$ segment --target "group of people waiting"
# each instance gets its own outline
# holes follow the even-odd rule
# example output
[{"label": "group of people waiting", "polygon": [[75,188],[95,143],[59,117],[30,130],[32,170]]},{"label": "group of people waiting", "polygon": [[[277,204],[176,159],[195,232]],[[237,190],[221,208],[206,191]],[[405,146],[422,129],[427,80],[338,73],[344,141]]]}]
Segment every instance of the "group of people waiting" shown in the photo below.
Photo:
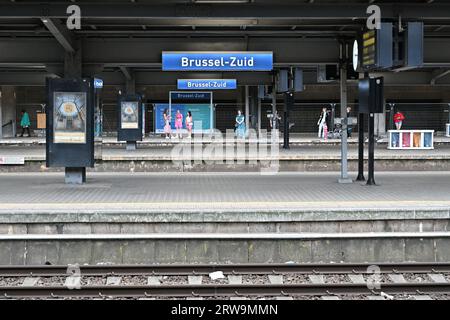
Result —
[{"label": "group of people waiting", "polygon": [[[163,114],[164,120],[164,131],[166,139],[175,138],[184,138],[181,131],[183,127],[183,114],[178,110],[176,111],[175,120],[175,127],[176,131],[175,136],[172,135],[171,122],[171,116],[169,113],[168,109],[165,109]],[[320,138],[327,139],[328,133],[328,127],[327,122],[330,111],[324,106],[317,123],[318,127],[318,137]],[[235,133],[238,138],[245,138],[246,131],[245,117],[239,109],[238,113],[235,119]],[[30,129],[31,122],[28,114],[25,110],[21,110],[21,118],[20,125],[22,129],[21,137],[23,137],[26,130],[29,136],[31,136]],[[188,132],[188,138],[192,138],[193,123],[193,119],[191,111],[188,111],[185,118],[185,125]],[[397,130],[401,130],[402,125],[405,118],[404,114],[399,111],[394,114],[393,119]],[[275,114],[270,122],[270,127],[274,129],[279,127],[281,117],[280,117],[277,112]],[[348,125],[347,130],[348,137],[351,137],[352,133],[352,126]],[[351,114],[351,107],[347,107],[346,111],[348,118]]]},{"label": "group of people waiting", "polygon": [[[171,122],[171,116],[169,113],[168,109],[165,109],[163,114],[164,120],[164,132],[167,139],[173,138],[177,138],[182,139],[183,137],[182,131],[183,125],[183,114],[178,110],[176,111],[175,120],[175,127],[176,131],[175,136],[172,135]],[[185,118],[185,123],[188,134],[187,138],[190,139],[192,138],[193,123],[193,119],[191,111],[188,111]]]},{"label": "group of people waiting", "polygon": [[[328,137],[328,126],[327,122],[329,117],[330,111],[325,107],[324,106],[321,113],[317,123],[318,127],[318,137],[323,139],[327,139]],[[347,136],[351,138],[352,134],[353,129],[351,125],[347,125]],[[347,118],[351,116],[352,109],[349,106],[346,108]]]},{"label": "group of people waiting", "polygon": [[[327,122],[329,115],[330,111],[325,107],[324,106],[321,113],[317,123],[318,127],[318,137],[320,138],[327,139],[328,131],[328,127]],[[404,115],[401,111],[397,111],[394,115],[393,117],[394,123],[396,127],[397,130],[401,130],[404,119],[405,121],[405,117]],[[347,133],[348,137],[352,137],[352,131],[353,129],[351,125],[347,125]],[[347,114],[347,118],[351,116],[351,107],[347,107],[346,110]]]}]

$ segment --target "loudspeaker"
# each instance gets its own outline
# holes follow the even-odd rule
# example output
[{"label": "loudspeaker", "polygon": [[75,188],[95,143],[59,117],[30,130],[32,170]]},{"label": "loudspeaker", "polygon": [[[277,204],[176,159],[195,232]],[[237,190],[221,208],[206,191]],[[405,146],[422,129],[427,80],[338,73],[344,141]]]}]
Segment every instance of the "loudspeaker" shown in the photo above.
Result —
[{"label": "loudspeaker", "polygon": [[412,68],[422,67],[424,60],[424,26],[423,22],[408,22],[405,39],[406,44],[405,57],[404,56],[405,67]]},{"label": "loudspeaker", "polygon": [[265,85],[258,85],[258,98],[260,99],[264,99],[266,95],[266,89]]},{"label": "loudspeaker", "polygon": [[293,91],[296,92],[301,92],[304,90],[303,71],[301,68],[294,68],[294,86]]},{"label": "loudspeaker", "polygon": [[384,77],[378,78],[367,78],[359,80],[359,113],[383,113],[384,105]]},{"label": "loudspeaker", "polygon": [[278,71],[277,80],[277,92],[283,93],[284,92],[288,92],[289,90],[289,70],[285,69],[282,69]]}]

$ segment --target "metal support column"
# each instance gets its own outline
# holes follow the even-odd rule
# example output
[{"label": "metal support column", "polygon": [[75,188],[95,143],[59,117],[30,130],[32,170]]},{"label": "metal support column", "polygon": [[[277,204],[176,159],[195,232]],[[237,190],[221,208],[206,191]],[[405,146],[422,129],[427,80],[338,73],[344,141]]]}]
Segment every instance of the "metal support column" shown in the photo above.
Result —
[{"label": "metal support column", "polygon": [[369,113],[368,132],[369,130],[369,144],[368,165],[368,176],[367,185],[374,185],[376,184],[374,178],[374,146],[375,142],[374,135],[374,113]]},{"label": "metal support column", "polygon": [[[74,52],[66,51],[64,59],[64,74],[65,78],[82,78],[82,54],[81,41],[77,41],[76,45],[76,49]],[[65,167],[65,184],[82,184],[86,182],[86,167]]]},{"label": "metal support column", "polygon": [[256,94],[257,104],[257,125],[258,137],[260,136],[261,132],[261,122],[262,118],[261,113],[261,106],[262,102],[260,98]]},{"label": "metal support column", "polygon": [[246,85],[245,88],[245,115],[244,113],[245,118],[245,122],[246,130],[250,129],[249,128],[250,121],[249,117],[250,111],[250,103],[249,98],[250,100],[249,90],[249,86]]},{"label": "metal support column", "polygon": [[289,123],[289,114],[291,107],[292,109],[293,102],[294,96],[293,98],[293,93],[287,92],[285,93],[284,114],[284,141],[283,148],[286,149],[290,149],[289,142],[289,130],[290,132]]},{"label": "metal support column", "polygon": [[[276,84],[274,83],[272,87],[272,114],[274,117],[277,112],[277,101]],[[273,116],[272,121],[272,125],[271,136],[273,139],[275,134],[276,135],[278,140],[279,130],[278,122]]]},{"label": "metal support column", "polygon": [[332,132],[333,132],[333,131],[335,127],[336,108],[336,104],[335,103],[331,103],[330,105],[331,109],[331,124],[330,122],[331,126],[329,130],[327,131]]},{"label": "metal support column", "polygon": [[340,68],[340,95],[341,99],[340,104],[340,113],[342,133],[341,136],[341,174],[338,182],[342,184],[346,184],[354,182],[348,176],[348,134],[347,129],[348,125],[347,106],[347,67],[346,63],[341,63]]},{"label": "metal support column", "polygon": [[395,103],[389,103],[389,122],[388,120],[389,126],[388,124],[389,130],[395,130],[395,127],[393,119],[395,108]]},{"label": "metal support column", "polygon": [[364,113],[359,113],[358,116],[358,175],[356,179],[356,181],[365,181],[364,172]]},{"label": "metal support column", "polygon": [[448,105],[448,123],[450,123],[450,102]]}]

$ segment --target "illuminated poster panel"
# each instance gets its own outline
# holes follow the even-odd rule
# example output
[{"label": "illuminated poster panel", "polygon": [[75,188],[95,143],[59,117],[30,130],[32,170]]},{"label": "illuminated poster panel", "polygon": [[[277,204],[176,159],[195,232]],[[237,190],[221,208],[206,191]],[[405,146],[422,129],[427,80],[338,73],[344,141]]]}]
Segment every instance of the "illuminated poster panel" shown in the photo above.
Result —
[{"label": "illuminated poster panel", "polygon": [[61,144],[86,144],[86,107],[87,99],[86,92],[54,92],[54,116],[53,114],[54,143]]},{"label": "illuminated poster panel", "polygon": [[139,102],[137,101],[122,101],[121,104],[121,128],[124,129],[138,129],[139,127]]}]

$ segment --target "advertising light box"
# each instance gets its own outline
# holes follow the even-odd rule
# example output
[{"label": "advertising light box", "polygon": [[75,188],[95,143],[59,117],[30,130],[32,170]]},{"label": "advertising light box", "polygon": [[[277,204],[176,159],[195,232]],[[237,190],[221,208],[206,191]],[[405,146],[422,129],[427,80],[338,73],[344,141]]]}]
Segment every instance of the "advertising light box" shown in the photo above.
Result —
[{"label": "advertising light box", "polygon": [[49,79],[47,81],[47,100],[48,104],[46,110],[46,161],[47,167],[92,167],[94,163],[94,81],[91,79]]},{"label": "advertising light box", "polygon": [[273,67],[273,52],[162,52],[162,70],[165,71],[272,71]]},{"label": "advertising light box", "polygon": [[186,126],[185,119],[188,111],[190,111],[192,115],[193,119],[193,132],[209,132],[213,128],[213,124],[210,119],[213,119],[213,107],[209,104],[192,104],[174,103],[171,105],[171,109],[169,109],[169,104],[166,103],[154,104],[154,119],[155,133],[163,133],[165,124],[164,119],[163,112],[170,113],[171,117],[171,128],[175,133],[175,120],[177,109],[183,116],[183,130],[186,130]]},{"label": "advertising light box", "polygon": [[87,96],[86,92],[54,92],[53,115],[53,123],[54,127],[53,134],[53,143],[57,144],[61,143],[80,144],[86,144],[86,110]]},{"label": "advertising light box", "polygon": [[143,120],[142,107],[142,100],[140,95],[127,95],[125,96],[121,96],[118,101],[118,121],[119,119],[118,128],[118,141],[142,141],[142,124]]}]

